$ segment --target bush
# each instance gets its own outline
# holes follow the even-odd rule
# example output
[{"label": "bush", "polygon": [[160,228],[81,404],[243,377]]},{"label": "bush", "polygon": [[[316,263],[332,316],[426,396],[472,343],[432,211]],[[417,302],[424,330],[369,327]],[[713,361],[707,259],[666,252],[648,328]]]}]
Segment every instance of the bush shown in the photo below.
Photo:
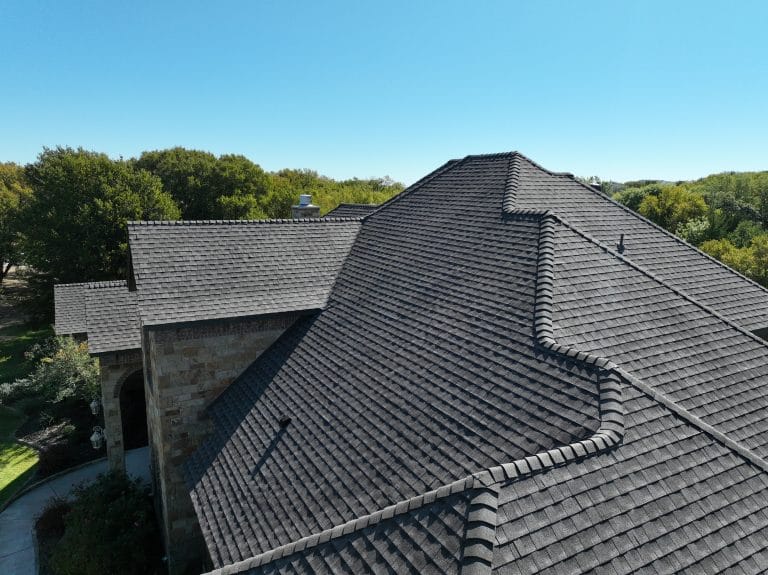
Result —
[{"label": "bush", "polygon": [[66,500],[57,497],[50,500],[36,520],[35,528],[38,536],[47,538],[52,537],[60,538],[64,533],[65,527],[64,518],[71,509],[71,505]]},{"label": "bush", "polygon": [[128,575],[152,573],[157,569],[160,552],[159,537],[148,489],[138,480],[131,480],[122,472],[99,476],[94,484],[76,487],[70,511],[64,519],[65,527],[63,536],[53,550],[50,563],[53,572],[59,575],[94,575],[108,573],[116,575]]},{"label": "bush", "polygon": [[99,395],[99,371],[97,361],[89,356],[86,343],[79,343],[69,337],[57,337],[50,342],[34,346],[26,353],[27,357],[38,361],[34,371],[26,378],[18,379],[12,383],[0,385],[0,403],[5,404],[13,403],[25,398],[35,398],[42,403],[38,406],[52,416],[52,423],[56,421],[64,403],[69,400],[78,400],[87,403]]}]

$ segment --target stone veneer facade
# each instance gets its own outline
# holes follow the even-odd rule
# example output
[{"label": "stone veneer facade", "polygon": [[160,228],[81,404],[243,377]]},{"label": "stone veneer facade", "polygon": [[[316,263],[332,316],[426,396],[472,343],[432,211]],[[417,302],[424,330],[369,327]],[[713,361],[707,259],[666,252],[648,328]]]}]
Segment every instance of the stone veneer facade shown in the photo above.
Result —
[{"label": "stone veneer facade", "polygon": [[143,330],[142,341],[147,409],[153,483],[167,551],[169,572],[173,574],[184,573],[191,567],[200,567],[207,559],[206,549],[182,473],[182,465],[210,431],[210,425],[205,416],[205,408],[265,350],[301,316],[298,312],[256,317],[199,322],[184,325],[152,326]]},{"label": "stone veneer facade", "polygon": [[142,354],[141,349],[136,349],[98,354],[100,371],[105,440],[110,470],[125,471],[125,452],[123,440],[122,418],[120,402],[120,395],[122,384],[133,374],[143,369]]}]

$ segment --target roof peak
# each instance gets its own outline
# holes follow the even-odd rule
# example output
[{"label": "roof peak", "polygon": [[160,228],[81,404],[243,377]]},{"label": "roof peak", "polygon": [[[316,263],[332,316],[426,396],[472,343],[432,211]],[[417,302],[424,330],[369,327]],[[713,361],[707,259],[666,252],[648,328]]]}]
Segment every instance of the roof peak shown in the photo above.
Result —
[{"label": "roof peak", "polygon": [[307,224],[312,223],[316,224],[339,223],[359,223],[360,218],[350,217],[330,217],[326,218],[299,218],[295,219],[291,218],[273,219],[249,220],[144,220],[127,221],[127,225],[131,227],[171,226],[210,226],[217,225],[221,226],[230,225],[235,226],[279,224]]}]

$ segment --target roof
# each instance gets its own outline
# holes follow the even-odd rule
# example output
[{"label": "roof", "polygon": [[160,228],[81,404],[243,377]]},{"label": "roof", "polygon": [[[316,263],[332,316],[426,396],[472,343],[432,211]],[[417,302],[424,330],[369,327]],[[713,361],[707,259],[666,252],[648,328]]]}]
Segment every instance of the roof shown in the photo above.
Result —
[{"label": "roof", "polygon": [[68,284],[58,284],[54,285],[54,295],[55,313],[54,330],[57,335],[69,335],[86,333],[85,291],[87,283],[72,283]]},{"label": "roof", "polygon": [[371,213],[381,206],[378,204],[363,204],[343,203],[327,213],[324,217],[364,217]]},{"label": "roof", "polygon": [[577,181],[571,175],[550,173],[518,153],[513,159],[511,169],[515,196],[511,201],[517,209],[549,209],[584,233],[608,246],[615,247],[624,233],[625,252],[621,255],[652,273],[671,286],[684,292],[696,300],[751,331],[768,327],[768,291],[731,269],[593,188]]},{"label": "roof", "polygon": [[300,220],[141,222],[132,222],[128,224],[133,271],[137,288],[139,313],[143,325],[155,325],[323,308],[339,269],[360,228],[360,222],[353,219],[308,219]]},{"label": "roof", "polygon": [[[768,463],[765,459],[764,387],[768,345],[748,331],[757,323],[742,310],[765,300],[766,291],[639,218],[570,178],[545,171],[519,153],[469,157],[446,164],[367,217],[322,312],[300,321],[255,362],[209,409],[215,432],[186,465],[191,494],[217,573],[439,572],[444,573],[721,572],[760,573],[768,557]],[[699,300],[692,279],[672,270],[668,247],[683,270],[732,283],[731,294]],[[612,250],[620,232],[625,234],[626,252]]]},{"label": "roof", "polygon": [[137,349],[141,348],[141,332],[136,301],[136,292],[129,291],[125,281],[90,283],[85,291],[88,342],[90,353],[103,353],[124,350]]}]

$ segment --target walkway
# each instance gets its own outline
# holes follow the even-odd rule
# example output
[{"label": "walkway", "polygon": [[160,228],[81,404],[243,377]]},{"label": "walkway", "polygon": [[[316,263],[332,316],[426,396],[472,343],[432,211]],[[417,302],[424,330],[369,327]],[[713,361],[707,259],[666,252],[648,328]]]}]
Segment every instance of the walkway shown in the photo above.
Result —
[{"label": "walkway", "polygon": [[[0,575],[36,575],[37,569],[32,533],[36,516],[40,513],[51,498],[57,496],[67,496],[75,485],[85,481],[93,480],[98,474],[107,472],[107,460],[101,460],[57,477],[24,494],[5,509],[0,515]],[[140,477],[149,483],[149,452],[147,446],[126,452],[126,465],[128,474],[135,477]]]}]

